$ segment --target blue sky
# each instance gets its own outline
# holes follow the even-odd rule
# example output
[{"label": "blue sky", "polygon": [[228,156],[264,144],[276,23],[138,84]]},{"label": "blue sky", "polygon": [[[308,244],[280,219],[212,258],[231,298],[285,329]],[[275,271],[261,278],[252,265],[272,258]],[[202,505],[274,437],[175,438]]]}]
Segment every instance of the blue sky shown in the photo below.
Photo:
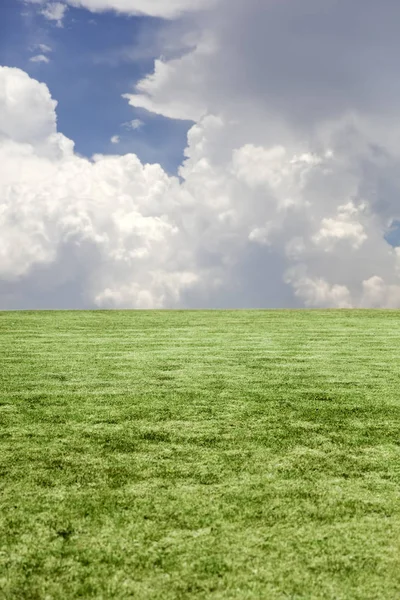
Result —
[{"label": "blue sky", "polygon": [[[134,84],[152,70],[155,59],[158,55],[158,38],[165,24],[161,19],[120,15],[111,12],[95,14],[83,9],[68,8],[62,28],[39,14],[35,5],[27,5],[15,0],[1,0],[0,5],[0,64],[21,68],[33,78],[46,83],[57,103],[58,130],[75,142],[77,153],[89,157],[96,153],[115,154],[135,153],[143,162],[160,163],[168,173],[174,174],[182,160],[188,130],[192,122],[168,119],[130,106],[122,94],[132,91]],[[30,62],[30,58],[42,52],[38,48],[38,44],[46,44],[53,50],[47,54],[50,60],[48,64]],[[139,119],[144,125],[133,131],[122,124]],[[120,143],[116,146],[109,141],[114,134],[120,136]]]}]

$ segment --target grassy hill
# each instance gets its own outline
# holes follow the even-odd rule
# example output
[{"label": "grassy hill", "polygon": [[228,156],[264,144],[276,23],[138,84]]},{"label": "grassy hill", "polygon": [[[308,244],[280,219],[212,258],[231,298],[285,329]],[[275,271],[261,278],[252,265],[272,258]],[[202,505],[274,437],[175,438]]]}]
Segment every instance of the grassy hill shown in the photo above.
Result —
[{"label": "grassy hill", "polygon": [[77,598],[158,600],[187,599],[394,599],[400,596],[400,311],[276,311],[0,312],[0,597],[8,600]]}]

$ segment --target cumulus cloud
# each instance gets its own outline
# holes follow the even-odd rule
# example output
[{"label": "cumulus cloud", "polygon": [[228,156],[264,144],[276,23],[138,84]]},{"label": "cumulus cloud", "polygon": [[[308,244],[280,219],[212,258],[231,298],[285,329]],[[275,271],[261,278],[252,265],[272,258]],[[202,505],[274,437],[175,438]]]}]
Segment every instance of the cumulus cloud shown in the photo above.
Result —
[{"label": "cumulus cloud", "polygon": [[171,178],[157,165],[142,165],[135,155],[115,156],[96,156],[90,161],[74,154],[72,142],[56,131],[55,105],[46,86],[37,82],[18,69],[0,68],[0,158],[3,165],[0,186],[0,295],[3,306],[14,306],[24,286],[38,270],[46,280],[47,294],[67,283],[82,303],[97,306],[159,307],[178,302],[181,291],[199,280],[199,274],[191,270],[194,265],[184,253],[186,235],[179,225],[177,218],[187,202],[176,178]]},{"label": "cumulus cloud", "polygon": [[319,245],[327,251],[335,251],[335,245],[342,241],[347,242],[355,250],[359,249],[363,243],[368,237],[363,226],[359,220],[359,215],[366,205],[362,204],[358,207],[354,206],[353,202],[349,202],[348,204],[338,207],[337,218],[326,218],[322,219],[320,228],[317,233],[313,236],[312,241],[317,245]]},{"label": "cumulus cloud", "polygon": [[384,280],[384,279],[378,276],[374,276],[363,282],[363,299],[362,306],[366,307],[381,308],[399,308],[400,304],[400,287],[397,285],[387,285]]},{"label": "cumulus cloud", "polygon": [[[80,157],[74,153],[73,143],[56,131],[55,102],[46,87],[16,69],[0,70],[0,156],[3,167],[0,181],[0,303],[10,307],[28,294],[36,299],[45,288],[47,299],[68,288],[71,304],[81,306],[131,307],[220,306],[400,307],[400,252],[384,239],[393,223],[400,220],[400,150],[398,145],[397,54],[400,45],[395,24],[400,16],[400,6],[390,0],[347,3],[340,1],[260,2],[256,0],[219,0],[212,9],[184,19],[184,27],[193,42],[176,58],[156,60],[154,70],[125,95],[130,104],[172,118],[193,121],[178,178],[169,176],[157,165],[143,165],[135,155]],[[168,18],[185,10],[185,2],[148,3],[145,11],[158,11]],[[82,0],[78,3],[96,11],[111,7],[106,2]],[[120,2],[125,12],[140,10],[140,2]]]},{"label": "cumulus cloud", "polygon": [[52,99],[47,86],[32,79],[21,70],[4,67],[1,69],[0,84],[0,138],[4,144],[6,139],[18,143],[28,143],[35,147],[40,148],[44,140],[56,132],[56,117],[55,110],[58,103]]},{"label": "cumulus cloud", "polygon": [[371,0],[354,2],[305,0],[297,1],[221,0],[212,12],[201,14],[191,20],[193,47],[182,56],[168,60],[156,59],[153,71],[138,83],[134,92],[126,95],[131,104],[166,116],[197,121],[204,114],[222,112],[237,122],[238,137],[257,144],[271,142],[282,143],[295,137],[303,140],[311,134],[322,133],[321,125],[334,127],[337,122],[352,115],[357,118],[365,117],[364,127],[374,128],[374,136],[382,136],[385,144],[395,140],[394,132],[386,141],[387,125],[397,113],[397,96],[399,89],[395,56],[399,45],[396,27],[400,14],[400,5],[393,0],[383,0],[379,5]]},{"label": "cumulus cloud", "polygon": [[[201,102],[200,97],[196,99],[196,86],[190,87],[183,86],[179,83],[180,92],[171,99],[170,92],[174,85],[174,81],[179,79],[180,76],[176,70],[176,65],[180,68],[183,61],[188,63],[192,62],[197,57],[190,54],[184,59],[178,59],[167,63],[159,59],[155,63],[154,73],[149,75],[136,85],[135,94],[127,93],[123,95],[134,108],[141,108],[174,119],[190,120],[195,121],[199,120],[207,112],[205,106]],[[196,77],[196,71],[191,71],[190,66],[185,66],[185,74],[194,78]]]},{"label": "cumulus cloud", "polygon": [[234,168],[237,180],[248,186],[242,202],[248,202],[250,189],[272,208],[271,191],[276,212],[249,232],[248,240],[262,246],[280,250],[290,264],[284,278],[293,288],[297,297],[310,306],[336,305],[343,306],[369,304],[363,280],[368,281],[374,272],[383,274],[384,286],[397,285],[397,257],[384,238],[389,223],[396,219],[399,211],[396,199],[399,181],[396,171],[399,159],[398,135],[397,68],[394,58],[399,46],[395,24],[400,16],[399,4],[389,0],[378,6],[374,2],[352,3],[308,0],[261,3],[257,0],[221,2],[214,12],[198,20],[199,26],[191,38],[198,40],[189,51],[169,61],[156,59],[154,70],[137,84],[134,92],[125,95],[130,104],[172,118],[199,121],[212,111],[224,125],[215,129],[210,139],[188,144],[192,154],[198,146],[204,150],[203,164],[212,162]]},{"label": "cumulus cloud", "polygon": [[119,144],[120,140],[120,137],[117,135],[113,135],[115,136],[112,136],[110,140],[112,144]]}]

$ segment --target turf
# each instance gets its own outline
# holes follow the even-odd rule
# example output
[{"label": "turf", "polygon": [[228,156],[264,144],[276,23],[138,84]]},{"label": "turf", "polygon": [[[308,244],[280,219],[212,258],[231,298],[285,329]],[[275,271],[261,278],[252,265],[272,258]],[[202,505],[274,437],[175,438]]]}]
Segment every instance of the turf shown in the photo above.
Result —
[{"label": "turf", "polygon": [[391,599],[400,598],[400,311],[274,311],[2,312],[0,320],[0,597],[9,600],[74,598],[164,600],[193,598],[228,599]]}]

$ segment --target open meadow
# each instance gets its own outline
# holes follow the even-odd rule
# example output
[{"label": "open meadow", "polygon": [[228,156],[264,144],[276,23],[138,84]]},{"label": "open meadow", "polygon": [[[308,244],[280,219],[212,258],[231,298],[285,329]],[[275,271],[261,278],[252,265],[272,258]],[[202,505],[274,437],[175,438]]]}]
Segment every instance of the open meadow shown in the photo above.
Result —
[{"label": "open meadow", "polygon": [[0,312],[0,597],[9,600],[69,600],[75,598],[159,600],[185,599],[292,600],[375,600],[400,598],[400,311],[362,310],[280,311],[164,311]]}]

